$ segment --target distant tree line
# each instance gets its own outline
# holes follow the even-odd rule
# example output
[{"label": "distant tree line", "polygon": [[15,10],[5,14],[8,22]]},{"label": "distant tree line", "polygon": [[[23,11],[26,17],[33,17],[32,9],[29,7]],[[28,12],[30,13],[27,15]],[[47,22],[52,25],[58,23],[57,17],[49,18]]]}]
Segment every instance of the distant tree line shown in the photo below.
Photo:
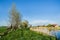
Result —
[{"label": "distant tree line", "polygon": [[[39,25],[36,27],[54,27],[58,24],[49,24],[47,25]],[[59,27],[60,27],[60,26],[59,25]]]}]

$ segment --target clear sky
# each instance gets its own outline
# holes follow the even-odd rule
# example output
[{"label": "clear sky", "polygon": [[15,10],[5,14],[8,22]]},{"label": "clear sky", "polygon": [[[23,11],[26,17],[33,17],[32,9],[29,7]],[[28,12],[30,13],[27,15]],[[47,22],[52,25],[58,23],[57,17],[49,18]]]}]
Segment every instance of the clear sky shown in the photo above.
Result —
[{"label": "clear sky", "polygon": [[30,24],[35,25],[47,24],[51,23],[52,24],[59,24],[60,26],[60,1],[58,0],[0,0],[0,26],[5,25],[9,24],[8,23],[8,18],[9,10],[11,9],[13,1],[16,5],[16,8],[22,15],[23,16],[22,19],[27,20],[28,20]]}]

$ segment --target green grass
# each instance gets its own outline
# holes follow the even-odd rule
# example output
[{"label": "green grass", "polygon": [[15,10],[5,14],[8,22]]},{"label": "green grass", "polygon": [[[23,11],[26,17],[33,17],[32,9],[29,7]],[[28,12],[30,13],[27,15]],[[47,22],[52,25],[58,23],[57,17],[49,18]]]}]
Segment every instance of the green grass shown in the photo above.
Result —
[{"label": "green grass", "polygon": [[0,33],[2,33],[6,31],[6,27],[4,26],[0,26]]},{"label": "green grass", "polygon": [[[4,36],[1,38],[0,39],[1,40],[56,40],[55,37],[51,37],[47,35],[40,34],[30,30],[26,29],[24,29],[22,33],[21,29],[19,29],[15,31],[12,31],[8,34],[5,36]],[[52,39],[50,39],[50,38],[51,38]]]}]

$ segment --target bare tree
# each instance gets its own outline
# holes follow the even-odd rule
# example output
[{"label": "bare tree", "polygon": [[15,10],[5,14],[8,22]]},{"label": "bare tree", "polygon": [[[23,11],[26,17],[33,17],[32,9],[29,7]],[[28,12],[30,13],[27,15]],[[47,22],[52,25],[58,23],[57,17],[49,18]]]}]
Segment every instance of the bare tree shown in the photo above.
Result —
[{"label": "bare tree", "polygon": [[15,5],[13,3],[12,8],[12,9],[9,14],[10,16],[9,17],[10,21],[10,25],[11,25],[13,29],[17,29],[21,22],[21,15],[20,14],[16,9]]}]

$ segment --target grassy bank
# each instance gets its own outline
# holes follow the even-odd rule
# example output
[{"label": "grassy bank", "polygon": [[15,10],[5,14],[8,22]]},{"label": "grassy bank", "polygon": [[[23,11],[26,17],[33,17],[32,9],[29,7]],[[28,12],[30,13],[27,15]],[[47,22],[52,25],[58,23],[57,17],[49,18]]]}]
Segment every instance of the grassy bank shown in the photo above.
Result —
[{"label": "grassy bank", "polygon": [[[25,29],[22,32],[21,29],[19,29],[15,31],[11,31],[9,34],[6,35],[6,36],[4,36],[2,38],[0,38],[0,40],[56,40],[55,37],[51,37],[47,35],[40,34],[35,32],[27,29]],[[3,29],[1,30],[0,31],[2,31]],[[5,30],[5,29],[4,29]]]}]

